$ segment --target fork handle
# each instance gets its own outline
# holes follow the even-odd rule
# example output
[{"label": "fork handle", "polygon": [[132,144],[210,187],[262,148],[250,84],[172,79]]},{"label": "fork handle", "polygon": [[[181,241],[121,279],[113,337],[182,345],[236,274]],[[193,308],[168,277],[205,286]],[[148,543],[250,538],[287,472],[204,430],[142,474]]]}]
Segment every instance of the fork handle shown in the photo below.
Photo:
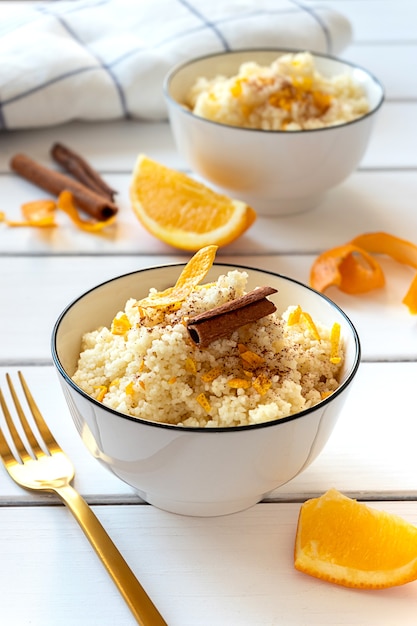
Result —
[{"label": "fork handle", "polygon": [[71,485],[67,484],[55,488],[54,490],[61,499],[68,507],[79,524],[99,557],[107,569],[136,619],[141,626],[167,626],[167,624],[141,585],[93,511],[84,499]]}]

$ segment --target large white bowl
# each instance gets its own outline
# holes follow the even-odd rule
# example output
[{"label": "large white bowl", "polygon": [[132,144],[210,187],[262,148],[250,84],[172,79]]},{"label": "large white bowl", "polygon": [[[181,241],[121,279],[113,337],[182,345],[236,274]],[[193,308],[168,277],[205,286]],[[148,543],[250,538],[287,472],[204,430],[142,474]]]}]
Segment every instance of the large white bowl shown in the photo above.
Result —
[{"label": "large white bowl", "polygon": [[193,170],[207,181],[229,195],[247,202],[260,214],[273,216],[300,212],[314,208],[328,190],[342,182],[356,169],[366,151],[376,115],[384,100],[384,90],[379,81],[363,68],[323,54],[313,54],[317,70],[326,77],[347,74],[364,89],[370,104],[369,112],[357,120],[337,126],[312,130],[290,131],[275,131],[248,129],[225,125],[195,116],[184,104],[188,91],[198,77],[212,78],[218,75],[234,76],[242,62],[253,61],[266,66],[283,54],[296,51],[277,49],[249,49],[214,54],[189,61],[172,69],[165,79],[164,90],[172,131],[179,152]]},{"label": "large white bowl", "polygon": [[[77,365],[82,334],[104,325],[109,326],[114,316],[130,297],[143,298],[152,286],[160,290],[174,284],[183,266],[172,265],[143,270],[117,277],[94,288],[82,295],[65,309],[57,321],[52,334],[52,355],[74,423],[90,453],[117,476],[135,489],[144,500],[163,509],[182,514],[208,516],[233,513],[255,504],[271,491],[298,475],[316,458],[329,438],[358,367],[360,358],[360,344],[356,330],[343,312],[329,299],[297,281],[269,272],[246,268],[249,274],[248,290],[266,284],[279,290],[273,298],[280,313],[291,304],[298,304],[315,318],[328,325],[339,322],[346,347],[346,357],[340,386],[337,391],[314,407],[287,418],[257,425],[230,428],[188,428],[136,419],[107,408],[81,390],[71,379]],[[215,264],[206,278],[210,281],[238,266]]]}]

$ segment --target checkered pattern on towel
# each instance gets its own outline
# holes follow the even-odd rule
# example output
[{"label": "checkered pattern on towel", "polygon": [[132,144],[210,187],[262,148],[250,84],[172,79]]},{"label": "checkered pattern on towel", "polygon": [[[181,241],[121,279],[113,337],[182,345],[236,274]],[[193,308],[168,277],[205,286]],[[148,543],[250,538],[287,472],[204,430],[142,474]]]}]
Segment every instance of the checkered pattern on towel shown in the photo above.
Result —
[{"label": "checkered pattern on towel", "polygon": [[162,90],[164,76],[173,65],[193,57],[225,50],[247,47],[272,47],[295,48],[337,54],[349,43],[351,36],[350,24],[343,16],[332,10],[310,4],[306,6],[294,0],[61,0],[37,5],[0,8],[0,130],[54,125],[73,120],[109,120],[121,118],[162,119],[167,116]]}]

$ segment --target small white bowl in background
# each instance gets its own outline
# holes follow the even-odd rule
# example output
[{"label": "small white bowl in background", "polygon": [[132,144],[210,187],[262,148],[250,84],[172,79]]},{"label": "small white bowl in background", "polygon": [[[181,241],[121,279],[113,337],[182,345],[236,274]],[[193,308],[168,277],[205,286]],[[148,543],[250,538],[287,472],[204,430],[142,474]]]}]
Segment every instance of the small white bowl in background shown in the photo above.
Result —
[{"label": "small white bowl in background", "polygon": [[213,78],[218,75],[235,76],[243,62],[254,61],[261,65],[269,65],[280,56],[297,50],[267,49],[245,49],[214,54],[189,61],[172,69],[165,78],[164,89],[172,131],[179,152],[193,171],[224,193],[246,202],[261,215],[279,216],[313,209],[320,201],[323,194],[343,181],[355,170],[367,149],[376,115],[384,100],[384,91],[380,82],[365,69],[323,54],[313,54],[317,70],[325,77],[347,74],[364,89],[370,105],[370,112],[357,119],[340,125],[311,130],[289,131],[258,130],[225,125],[199,117],[183,104],[189,91],[198,77]]},{"label": "small white bowl in background", "polygon": [[191,428],[137,419],[108,408],[82,391],[71,379],[77,367],[82,335],[101,326],[109,326],[116,313],[123,309],[128,298],[144,298],[152,286],[161,291],[175,283],[184,265],[169,265],[142,270],[114,278],[86,292],[66,308],[57,321],[52,334],[52,355],[74,424],[90,453],[119,478],[135,489],[145,501],[165,510],[186,515],[209,516],[233,513],[256,504],[270,492],[289,481],[307,468],[323,449],[335,425],[360,362],[360,342],[355,328],[339,307],[323,295],[292,279],[270,272],[239,266],[215,263],[206,278],[210,282],[234,268],[248,271],[248,291],[260,285],[269,285],[279,291],[269,298],[274,300],[279,314],[285,311],[289,305],[297,304],[327,326],[339,322],[346,353],[340,385],[334,393],[315,406],[292,416],[256,425],[222,428]]}]

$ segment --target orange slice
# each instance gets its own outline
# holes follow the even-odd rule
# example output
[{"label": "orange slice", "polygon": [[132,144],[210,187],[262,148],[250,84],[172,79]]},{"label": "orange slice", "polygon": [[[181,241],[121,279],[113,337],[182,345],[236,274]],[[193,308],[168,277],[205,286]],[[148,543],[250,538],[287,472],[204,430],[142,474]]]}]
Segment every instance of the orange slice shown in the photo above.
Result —
[{"label": "orange slice", "polygon": [[223,246],[235,240],[249,228],[256,218],[256,212],[245,203],[217,193],[194,179],[154,161],[143,155],[139,155],[133,172],[130,190],[131,203],[135,214],[144,227],[157,238],[177,248],[194,251],[209,245]]},{"label": "orange slice", "polygon": [[295,546],[295,569],[326,581],[349,587],[369,589],[377,589],[401,585],[417,579],[417,528],[397,515],[371,508],[341,494],[335,489],[331,489],[319,498],[308,500],[301,507],[298,523]]}]

